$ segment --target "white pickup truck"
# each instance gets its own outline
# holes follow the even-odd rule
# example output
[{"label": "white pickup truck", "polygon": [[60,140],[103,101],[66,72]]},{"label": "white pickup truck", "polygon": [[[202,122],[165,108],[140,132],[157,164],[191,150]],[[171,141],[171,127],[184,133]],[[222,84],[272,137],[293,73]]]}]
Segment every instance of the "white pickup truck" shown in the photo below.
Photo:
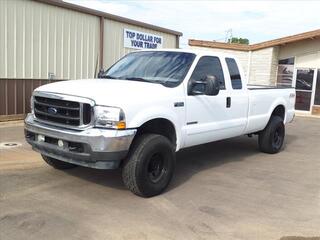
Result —
[{"label": "white pickup truck", "polygon": [[281,88],[261,86],[249,86],[237,60],[231,56],[219,53],[188,50],[167,50],[138,51],[125,56],[107,70],[100,72],[98,79],[64,81],[41,86],[32,93],[32,112],[25,118],[25,137],[35,150],[41,153],[44,160],[50,165],[58,169],[74,168],[78,165],[101,169],[109,169],[122,168],[123,182],[132,192],[140,196],[148,197],[160,194],[168,185],[173,175],[175,164],[175,152],[188,147],[247,134],[258,134],[260,151],[268,153],[276,153],[281,150],[285,135],[285,124],[292,121],[294,117],[295,91],[293,88]]}]

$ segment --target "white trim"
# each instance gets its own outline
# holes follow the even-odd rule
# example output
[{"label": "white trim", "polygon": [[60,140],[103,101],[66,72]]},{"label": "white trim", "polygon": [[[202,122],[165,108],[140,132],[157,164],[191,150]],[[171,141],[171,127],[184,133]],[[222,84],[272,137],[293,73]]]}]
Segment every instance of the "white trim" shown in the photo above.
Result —
[{"label": "white trim", "polygon": [[293,72],[292,87],[294,87],[295,89],[296,83],[296,56],[293,56],[294,60],[293,68]]},{"label": "white trim", "polygon": [[[318,73],[320,73],[320,68],[318,68],[317,67],[316,72],[315,76],[316,75],[314,86],[314,96],[313,105],[311,106],[318,106],[319,108],[320,104],[315,104],[314,100],[315,102],[315,95],[317,88],[317,78],[319,77],[320,79],[320,76],[318,76]],[[320,81],[319,82],[320,84]],[[320,86],[319,87],[320,89]]]},{"label": "white trim", "polygon": [[312,108],[314,104],[315,94],[315,92],[316,88],[315,88],[317,77],[317,72],[318,72],[316,68],[314,70],[314,75],[312,87],[312,92],[311,99],[310,110],[312,114]]}]

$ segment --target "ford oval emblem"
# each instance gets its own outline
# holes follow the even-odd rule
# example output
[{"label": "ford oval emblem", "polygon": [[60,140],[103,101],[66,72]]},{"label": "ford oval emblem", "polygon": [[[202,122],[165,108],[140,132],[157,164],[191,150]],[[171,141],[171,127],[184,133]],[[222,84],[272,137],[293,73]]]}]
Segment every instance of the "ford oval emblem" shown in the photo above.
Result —
[{"label": "ford oval emblem", "polygon": [[48,107],[48,109],[47,110],[49,114],[53,114],[53,115],[57,114],[58,110],[56,108],[52,107]]}]

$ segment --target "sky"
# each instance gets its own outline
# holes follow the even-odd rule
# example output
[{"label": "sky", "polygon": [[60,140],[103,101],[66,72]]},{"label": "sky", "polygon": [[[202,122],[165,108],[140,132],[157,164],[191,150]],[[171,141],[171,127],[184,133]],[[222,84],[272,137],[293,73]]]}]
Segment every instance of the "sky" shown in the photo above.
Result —
[{"label": "sky", "polygon": [[248,38],[251,43],[256,43],[312,30],[320,29],[320,1],[309,1],[305,0],[297,1],[233,1],[229,0],[221,1],[184,1],[180,0],[164,1],[136,1],[132,0],[128,1],[90,0],[65,0],[65,1],[117,15],[182,32],[183,36],[180,41],[180,47],[184,48],[188,46],[188,39],[212,40],[219,41],[225,41],[227,31],[232,28],[232,36],[237,37]]}]

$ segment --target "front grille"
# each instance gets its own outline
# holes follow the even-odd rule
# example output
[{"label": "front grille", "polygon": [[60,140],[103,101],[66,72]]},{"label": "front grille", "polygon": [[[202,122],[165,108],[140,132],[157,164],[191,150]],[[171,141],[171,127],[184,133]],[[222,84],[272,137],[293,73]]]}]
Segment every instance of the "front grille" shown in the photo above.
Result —
[{"label": "front grille", "polygon": [[89,124],[91,121],[91,108],[90,104],[64,100],[44,97],[36,96],[34,98],[34,112],[37,119],[48,122],[75,127]]}]

